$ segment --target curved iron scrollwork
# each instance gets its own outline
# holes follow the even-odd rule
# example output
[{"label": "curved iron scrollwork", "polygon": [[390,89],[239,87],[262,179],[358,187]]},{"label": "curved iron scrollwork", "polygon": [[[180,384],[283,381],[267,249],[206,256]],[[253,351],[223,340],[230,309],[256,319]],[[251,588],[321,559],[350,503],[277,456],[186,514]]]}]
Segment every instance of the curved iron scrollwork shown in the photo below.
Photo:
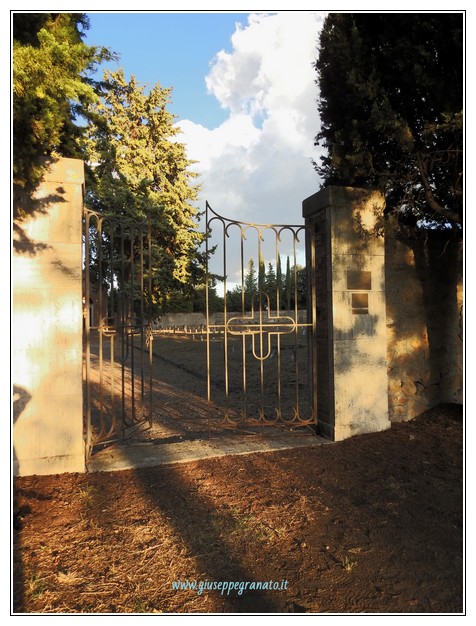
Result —
[{"label": "curved iron scrollwork", "polygon": [[[215,419],[230,427],[279,426],[292,428],[315,425],[317,420],[315,389],[312,373],[315,369],[315,348],[312,341],[316,315],[310,302],[315,300],[314,255],[313,231],[304,225],[251,223],[223,217],[213,210],[207,201],[206,207],[207,259],[212,248],[221,264],[212,275],[223,279],[223,311],[211,314],[209,304],[211,291],[214,287],[211,271],[207,268],[207,389],[209,406],[215,408]],[[272,294],[269,285],[265,285],[265,258],[272,259],[277,269],[288,255],[286,286],[283,272],[279,273]],[[307,268],[298,266],[298,252],[304,255],[303,244],[307,246]],[[255,289],[247,267],[258,267]],[[305,298],[302,291],[302,275],[305,274]],[[231,243],[234,238],[236,243],[232,253]],[[229,280],[235,274],[236,281]]]}]

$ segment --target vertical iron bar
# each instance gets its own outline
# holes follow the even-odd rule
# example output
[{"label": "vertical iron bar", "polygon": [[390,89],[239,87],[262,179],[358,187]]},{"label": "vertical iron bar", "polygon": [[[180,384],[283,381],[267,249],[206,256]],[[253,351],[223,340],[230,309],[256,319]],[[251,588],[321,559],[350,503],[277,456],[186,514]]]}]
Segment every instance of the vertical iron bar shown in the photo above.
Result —
[{"label": "vertical iron bar", "polygon": [[86,460],[88,460],[90,454],[92,443],[91,404],[91,381],[90,346],[90,265],[89,214],[85,208],[83,209],[84,225],[84,271],[85,281],[84,298],[85,300],[84,305],[85,309],[84,313],[85,351],[85,377],[86,381],[85,398],[85,422],[85,437],[86,439],[85,444]]},{"label": "vertical iron bar", "polygon": [[310,278],[311,284],[311,315],[312,325],[311,338],[312,364],[311,368],[312,372],[312,398],[313,416],[314,422],[317,427],[318,421],[318,409],[317,374],[317,360],[318,356],[317,349],[317,288],[316,280],[317,280],[316,272],[316,237],[315,226],[311,226],[310,231],[310,240],[311,274]]},{"label": "vertical iron bar", "polygon": [[103,261],[102,250],[102,229],[103,223],[102,218],[96,218],[97,226],[98,254],[98,301],[97,324],[93,325],[97,327],[98,339],[99,361],[99,400],[100,422],[100,430],[102,434],[105,430],[104,404],[103,399],[103,335],[102,312],[103,303],[102,292],[103,277],[102,266]]},{"label": "vertical iron bar", "polygon": [[130,312],[129,310],[130,317],[129,324],[130,344],[131,366],[130,370],[131,388],[131,422],[133,425],[136,421],[135,390],[135,370],[134,347],[134,319],[135,315],[134,311],[135,305],[134,282],[135,275],[134,266],[134,247],[135,233],[137,230],[131,224],[130,229]]},{"label": "vertical iron bar", "polygon": [[[151,216],[149,213],[148,218],[148,230],[147,234],[148,244],[148,268],[149,274],[148,278],[149,290],[149,306],[148,317],[152,325],[152,304],[153,300],[152,293],[152,225]],[[149,424],[152,428],[153,410],[153,374],[152,370],[153,356],[153,334],[151,330],[149,344]]]},{"label": "vertical iron bar", "polygon": [[[277,396],[278,404],[279,420],[283,419],[282,418],[282,401],[281,378],[281,336],[279,333],[277,336]],[[280,310],[279,296],[280,287],[278,283],[277,268],[276,269],[276,314],[279,318]],[[278,267],[279,251],[279,247],[280,233],[276,232],[276,242],[275,249],[276,263]]]},{"label": "vertical iron bar", "polygon": [[265,418],[264,384],[264,361],[263,357],[264,353],[263,338],[263,326],[262,303],[262,292],[261,288],[262,276],[261,278],[262,270],[261,266],[262,258],[261,242],[262,240],[262,232],[258,226],[257,230],[258,238],[258,304],[259,310],[258,314],[259,326],[259,335],[260,357],[259,361],[260,373],[260,400],[261,404],[260,409],[260,416],[261,432],[263,435],[263,426]]},{"label": "vertical iron bar", "polygon": [[114,334],[111,334],[110,347],[111,387],[111,430],[115,430],[116,425],[115,402],[115,371],[114,350],[115,332],[117,325],[117,315],[114,304],[115,300],[114,295],[115,284],[114,251],[114,236],[115,226],[113,222],[109,220],[110,238],[110,264],[111,280],[110,287],[111,291],[110,296],[110,308],[108,312],[112,318]]},{"label": "vertical iron bar", "polygon": [[208,284],[209,280],[208,271],[208,257],[209,253],[208,250],[209,246],[208,241],[210,234],[208,226],[208,202],[205,202],[205,311],[206,337],[207,341],[206,346],[207,382],[207,405],[208,409],[207,413],[208,433],[210,437],[210,413],[211,409],[210,386],[210,322],[209,307]]},{"label": "vertical iron bar", "polygon": [[206,202],[205,211],[205,235],[206,257],[205,277],[206,315],[206,356],[207,378],[207,403],[208,407],[207,418],[208,434],[210,437],[210,425],[211,403],[211,383],[210,360],[210,329],[209,306],[209,239],[210,235],[209,220],[209,207],[208,202]]},{"label": "vertical iron bar", "polygon": [[124,428],[125,422],[125,356],[124,344],[125,338],[124,334],[125,330],[125,276],[124,257],[125,253],[124,246],[124,227],[122,223],[120,226],[120,234],[121,238],[120,242],[121,256],[120,264],[121,280],[120,288],[121,300],[121,308],[120,306],[121,317],[120,321],[121,325],[120,338],[121,336],[121,414],[122,424]]},{"label": "vertical iron bar", "polygon": [[[242,369],[243,391],[243,420],[246,420],[248,415],[247,383],[246,366],[247,368],[246,347],[246,334],[243,332],[242,339]],[[245,317],[245,297],[244,274],[244,234],[242,226],[240,226],[240,252],[241,274],[241,302],[242,316]]]},{"label": "vertical iron bar", "polygon": [[110,341],[110,355],[111,377],[111,420],[110,433],[115,432],[116,428],[115,400],[114,386],[115,384],[115,365],[114,358],[115,360],[114,350],[115,334],[111,334]]},{"label": "vertical iron bar", "polygon": [[144,403],[144,326],[145,322],[144,317],[144,236],[143,229],[141,226],[139,239],[140,253],[139,273],[140,291],[140,365],[140,376],[141,400],[142,406]]},{"label": "vertical iron bar", "polygon": [[224,350],[225,383],[225,403],[227,418],[229,415],[229,383],[228,360],[228,332],[227,321],[228,323],[227,314],[227,299],[226,295],[227,291],[227,250],[226,241],[227,233],[224,223],[223,226],[223,249],[224,271],[224,342],[223,346]]},{"label": "vertical iron bar", "polygon": [[298,353],[298,342],[299,338],[298,335],[299,329],[298,298],[298,285],[297,262],[297,257],[296,246],[298,233],[293,229],[293,254],[294,276],[294,319],[295,323],[294,338],[294,355],[295,377],[295,400],[296,416],[298,419],[300,415],[299,406],[299,376]]},{"label": "vertical iron bar", "polygon": [[[114,227],[113,223],[110,220],[109,223],[110,234],[109,232],[110,240],[110,289],[109,306],[107,310],[108,317],[112,319],[114,324]],[[109,318],[108,320],[108,326],[109,324]]]}]

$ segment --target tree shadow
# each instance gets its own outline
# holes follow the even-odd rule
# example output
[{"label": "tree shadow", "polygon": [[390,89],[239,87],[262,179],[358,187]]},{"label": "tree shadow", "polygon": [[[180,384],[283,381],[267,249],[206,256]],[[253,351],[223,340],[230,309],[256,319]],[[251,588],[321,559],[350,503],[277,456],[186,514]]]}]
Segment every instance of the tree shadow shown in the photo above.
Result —
[{"label": "tree shadow", "polygon": [[[172,583],[197,580],[197,584],[207,581],[212,585],[220,583],[265,582],[269,579],[269,571],[261,577],[244,563],[240,551],[240,543],[236,538],[236,530],[241,521],[234,510],[225,506],[217,508],[216,501],[199,488],[199,484],[185,472],[180,464],[132,470],[135,483],[139,485],[144,499],[151,510],[157,509],[164,515],[184,550],[194,558],[196,574],[185,571],[178,578],[170,580],[170,589],[173,594]],[[221,595],[219,590],[205,590],[202,594],[214,596],[222,605],[223,613],[275,613],[283,611],[283,603],[279,597],[279,591],[268,590],[226,591]],[[113,474],[106,473],[104,482],[100,479],[101,474],[93,473],[90,478],[91,483],[101,485],[101,497],[107,500],[115,498]],[[166,385],[159,385],[163,405],[170,401],[178,402],[173,394],[182,394],[182,400],[185,404],[181,381],[176,381],[173,389]],[[99,507],[91,513],[99,527],[107,527],[109,521]],[[198,594],[193,590],[177,588],[175,594],[184,596],[182,601],[177,597],[178,605],[189,601],[186,594]],[[99,397],[100,387],[96,381],[91,386],[91,396]],[[135,452],[135,447],[123,445],[120,452],[126,460],[130,449]],[[277,570],[273,581],[281,583],[283,575]],[[190,433],[183,429],[183,439],[190,439]],[[173,425],[177,432],[180,425]],[[201,437],[206,437],[207,433],[203,432]],[[199,404],[195,401],[194,410]],[[154,418],[160,422],[160,416]]]},{"label": "tree shadow", "polygon": [[[277,591],[269,590],[217,589],[218,583],[265,582],[270,580],[269,570],[260,577],[249,564],[245,565],[240,551],[241,541],[237,540],[237,528],[241,521],[236,511],[225,504],[220,505],[201,488],[200,480],[204,477],[192,476],[180,464],[123,471],[139,489],[145,507],[151,511],[157,511],[164,520],[166,537],[175,537],[175,547],[181,556],[177,569],[170,563],[170,572],[164,571],[160,572],[161,577],[168,577],[169,590],[156,595],[152,592],[137,599],[150,610],[154,609],[166,613],[167,602],[177,607],[206,607],[206,597],[210,596],[215,604],[221,605],[220,613],[276,613],[282,610]],[[117,486],[112,472],[90,474],[88,484],[98,489],[102,501],[113,501],[117,496]],[[160,537],[145,549],[143,565],[153,570],[156,562],[154,553],[161,550]],[[111,521],[100,507],[95,507],[90,514],[94,524],[107,530]],[[188,583],[197,584],[195,589],[181,588],[179,583]],[[281,584],[282,576],[277,570],[273,580]],[[192,612],[207,612],[205,608],[194,608]],[[210,585],[200,593],[200,583]],[[181,609],[174,609],[174,614]]]},{"label": "tree shadow", "polygon": [[[221,612],[226,613],[333,612],[337,609],[370,613],[395,610],[452,612],[460,610],[462,594],[462,529],[460,439],[446,432],[447,425],[461,430],[460,414],[445,413],[433,428],[434,414],[388,431],[317,448],[315,452],[287,451],[281,454],[234,457],[183,465],[91,474],[71,479],[55,478],[54,491],[65,485],[63,497],[57,493],[48,520],[56,514],[55,506],[71,505],[88,534],[64,533],[64,526],[49,535],[46,545],[65,550],[68,560],[61,560],[66,572],[76,573],[77,587],[64,596],[55,589],[56,599],[45,599],[53,611],[66,607],[86,613],[91,612],[191,613]],[[193,589],[173,589],[173,581],[214,581],[280,580],[287,575],[291,585],[289,593],[267,591],[237,595],[205,590],[201,597]],[[268,536],[262,540],[250,535],[256,528],[236,525],[248,513],[284,532],[276,543]],[[347,571],[346,558],[357,561],[355,570]],[[292,548],[295,542],[306,541],[306,550]],[[28,481],[23,492],[26,497],[35,483]],[[83,496],[79,502],[72,495],[71,486]],[[253,559],[249,546],[262,551]]]},{"label": "tree shadow", "polygon": [[[13,212],[13,252],[16,254],[24,254],[30,256],[34,256],[40,252],[52,247],[46,243],[34,241],[27,233],[27,230],[30,219],[42,215],[47,215],[49,209],[52,205],[66,202],[65,196],[66,192],[65,188],[60,184],[54,192],[43,196],[37,191],[33,193],[29,193],[21,190],[14,193]],[[55,162],[51,159],[48,163],[48,168]]]},{"label": "tree shadow", "polygon": [[13,250],[15,254],[22,254],[30,256],[34,256],[38,253],[51,248],[48,244],[41,242],[33,242],[19,223],[15,222],[13,224]]},{"label": "tree shadow", "polygon": [[[216,502],[198,491],[196,483],[181,471],[179,466],[172,466],[169,471],[169,482],[180,493],[180,497],[186,502],[188,516],[184,516],[170,500],[170,496],[165,497],[159,488],[150,492],[149,474],[139,472],[138,476],[146,490],[158,505],[167,512],[174,527],[180,534],[198,560],[199,566],[209,581],[240,582],[259,580],[242,562],[239,543],[227,537],[227,533],[236,528],[237,520],[230,510],[217,510]],[[234,590],[228,595],[223,594],[223,612],[247,612],[272,613],[278,611],[278,605],[273,598],[272,592],[249,591],[240,595]],[[202,532],[197,532],[197,528],[191,520],[200,520],[199,525]],[[281,580],[278,573],[275,580]]]},{"label": "tree shadow", "polygon": [[[17,491],[13,488],[12,507],[11,511],[12,521],[12,541],[11,543],[14,557],[13,562],[13,600],[14,604],[21,611],[24,605],[24,577],[21,553],[20,531],[22,526],[22,519],[24,515],[29,513],[28,509],[20,504]],[[13,424],[17,421],[21,414],[25,409],[32,397],[28,390],[21,386],[13,384]],[[12,465],[16,463],[17,459],[14,444],[12,444]]]},{"label": "tree shadow", "polygon": [[[463,345],[462,295],[459,291],[462,285],[461,240],[446,232],[401,230],[393,235],[394,242],[388,236],[386,273],[387,291],[387,307],[389,322],[389,380],[394,389],[390,394],[391,409],[402,412],[403,419],[409,419],[427,409],[440,403],[461,402]],[[406,395],[408,403],[408,410],[402,406]],[[401,400],[393,398],[395,389]]]}]

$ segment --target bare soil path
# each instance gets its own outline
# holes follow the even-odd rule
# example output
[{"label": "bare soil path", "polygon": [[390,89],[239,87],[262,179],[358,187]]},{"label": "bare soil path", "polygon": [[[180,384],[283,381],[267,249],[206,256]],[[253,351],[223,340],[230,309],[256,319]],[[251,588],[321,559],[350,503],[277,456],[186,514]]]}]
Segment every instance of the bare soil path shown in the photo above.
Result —
[{"label": "bare soil path", "polygon": [[[172,466],[113,472],[17,478],[14,483],[14,611],[21,613],[363,613],[457,613],[463,611],[463,428],[461,407],[444,404],[407,423],[396,424],[387,432],[361,436],[328,446],[219,458]],[[248,589],[222,593],[217,584],[230,581],[248,583]],[[197,589],[174,589],[175,581],[196,581]],[[258,583],[267,583],[268,589],[256,589]]]}]

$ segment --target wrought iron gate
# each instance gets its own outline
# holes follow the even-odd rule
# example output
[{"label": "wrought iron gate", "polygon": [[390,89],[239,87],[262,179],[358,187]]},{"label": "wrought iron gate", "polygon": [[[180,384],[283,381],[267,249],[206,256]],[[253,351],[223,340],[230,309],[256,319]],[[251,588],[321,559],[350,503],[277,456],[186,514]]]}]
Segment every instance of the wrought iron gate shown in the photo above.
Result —
[{"label": "wrought iron gate", "polygon": [[[95,447],[121,440],[143,430],[149,430],[148,436],[163,438],[161,433],[169,429],[164,391],[174,385],[176,398],[185,398],[184,371],[193,374],[195,381],[203,380],[202,396],[199,383],[192,400],[197,406],[183,406],[183,433],[217,433],[224,430],[273,432],[271,427],[292,430],[315,426],[317,397],[315,387],[316,347],[313,339],[316,321],[313,232],[303,225],[275,225],[240,222],[221,217],[206,204],[206,258],[211,259],[206,274],[206,343],[197,340],[195,361],[184,366],[184,353],[174,362],[176,351],[193,343],[167,333],[154,317],[151,301],[154,284],[150,222],[138,222],[85,210],[83,218],[84,238],[83,278],[84,326],[84,429],[88,459]],[[217,298],[214,288],[222,280],[224,299]],[[168,369],[168,383],[163,384],[164,367]],[[252,258],[256,261],[254,278],[250,270]],[[223,302],[221,310],[212,310],[215,302]],[[275,271],[265,271],[265,258]]]},{"label": "wrought iron gate", "polygon": [[[313,230],[303,225],[276,225],[241,222],[220,216],[206,203],[207,259],[210,255],[217,270],[207,269],[206,309],[207,327],[207,394],[210,411],[223,426],[263,432],[265,427],[311,427],[317,423],[316,362],[316,347],[313,339],[316,322],[315,250]],[[223,307],[221,311],[211,311],[216,285],[223,281]],[[299,266],[299,249],[303,255],[305,246],[304,268]],[[267,267],[265,258],[274,260],[274,270],[270,261]],[[288,260],[283,270],[283,258]]]},{"label": "wrought iron gate", "polygon": [[85,436],[88,459],[93,447],[127,437],[139,428],[149,428],[152,423],[152,399],[153,393],[151,324],[148,319],[147,294],[151,294],[151,239],[148,221],[138,222],[85,210],[83,216],[83,267],[84,355],[83,359]]}]

